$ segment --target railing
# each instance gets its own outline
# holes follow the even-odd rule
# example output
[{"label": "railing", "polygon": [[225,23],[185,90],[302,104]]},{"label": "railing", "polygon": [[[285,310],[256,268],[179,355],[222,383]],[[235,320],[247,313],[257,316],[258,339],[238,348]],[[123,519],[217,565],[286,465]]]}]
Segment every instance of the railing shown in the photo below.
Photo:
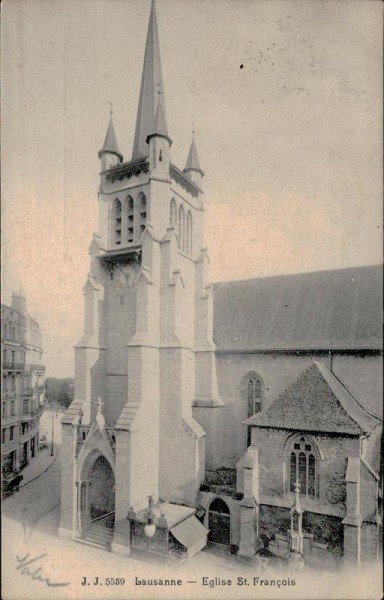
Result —
[{"label": "railing", "polygon": [[22,371],[23,371],[27,368],[26,367],[25,363],[4,362],[3,362],[2,365],[3,370]]},{"label": "railing", "polygon": [[45,366],[37,364],[29,364],[25,366],[25,370],[30,371],[32,371],[45,372],[46,368]]},{"label": "railing", "polygon": [[29,395],[33,394],[34,390],[32,387],[24,387],[22,391],[22,395]]},{"label": "railing", "polygon": [[[87,522],[87,529],[93,525],[95,525],[95,524],[104,526],[110,529],[114,529],[115,514],[114,510],[112,512],[105,514],[105,513],[99,516],[94,518]],[[96,510],[97,512],[97,509],[93,509]]]}]

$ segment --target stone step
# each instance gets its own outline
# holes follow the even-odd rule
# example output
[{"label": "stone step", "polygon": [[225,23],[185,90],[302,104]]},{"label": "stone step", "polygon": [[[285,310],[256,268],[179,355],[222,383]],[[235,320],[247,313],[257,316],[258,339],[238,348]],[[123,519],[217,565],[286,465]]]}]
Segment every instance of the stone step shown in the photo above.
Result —
[{"label": "stone step", "polygon": [[101,544],[97,542],[94,542],[90,540],[83,538],[74,538],[74,541],[88,546],[104,550],[105,551],[111,551],[111,549],[110,545]]},{"label": "stone step", "polygon": [[113,536],[113,532],[112,531],[104,530],[102,530],[102,528],[95,529],[97,528],[90,528],[85,531],[83,535],[84,537],[92,540],[99,541],[106,544],[110,544],[112,540]]}]

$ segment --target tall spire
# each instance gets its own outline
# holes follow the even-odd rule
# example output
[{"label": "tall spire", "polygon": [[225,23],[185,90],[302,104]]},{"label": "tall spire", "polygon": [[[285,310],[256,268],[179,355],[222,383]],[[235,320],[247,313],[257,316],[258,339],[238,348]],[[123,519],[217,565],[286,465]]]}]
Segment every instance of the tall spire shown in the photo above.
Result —
[{"label": "tall spire", "polygon": [[156,109],[158,105],[158,92],[161,92],[162,98],[162,118],[164,123],[165,131],[167,131],[167,125],[164,98],[164,93],[161,63],[158,31],[156,13],[156,1],[152,0],[151,10],[148,29],[141,84],[140,95],[137,115],[134,141],[132,159],[140,158],[148,156],[148,146],[146,142],[148,136],[154,133]]},{"label": "tall spire", "polygon": [[154,136],[159,136],[167,139],[171,146],[172,140],[169,138],[165,114],[165,109],[164,104],[160,90],[158,93],[158,103],[155,116],[153,130],[147,137],[147,143],[149,143],[149,139]]},{"label": "tall spire", "polygon": [[110,114],[110,119],[107,131],[102,149],[97,153],[100,159],[104,153],[108,153],[117,155],[122,163],[123,157],[120,152],[118,147],[114,128],[113,124],[112,117],[113,112],[111,107]]}]

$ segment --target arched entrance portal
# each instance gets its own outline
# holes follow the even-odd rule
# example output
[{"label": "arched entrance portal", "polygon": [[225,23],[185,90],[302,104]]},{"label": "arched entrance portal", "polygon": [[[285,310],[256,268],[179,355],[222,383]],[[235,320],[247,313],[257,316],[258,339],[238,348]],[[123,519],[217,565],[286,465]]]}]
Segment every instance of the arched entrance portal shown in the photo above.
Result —
[{"label": "arched entrance portal", "polygon": [[88,537],[96,531],[100,534],[100,528],[105,531],[107,528],[110,532],[114,529],[115,509],[115,479],[113,470],[110,464],[106,458],[98,452],[94,452],[89,455],[86,460],[81,471],[82,475],[81,480],[77,482],[78,488],[78,529],[81,537]]},{"label": "arched entrance portal", "polygon": [[212,543],[218,544],[226,546],[230,546],[230,512],[228,506],[222,499],[216,498],[211,504],[209,508],[209,533],[208,540]]},{"label": "arched entrance portal", "polygon": [[113,471],[109,463],[102,454],[94,462],[90,470],[89,514],[90,520],[98,519],[115,511],[115,479]]}]

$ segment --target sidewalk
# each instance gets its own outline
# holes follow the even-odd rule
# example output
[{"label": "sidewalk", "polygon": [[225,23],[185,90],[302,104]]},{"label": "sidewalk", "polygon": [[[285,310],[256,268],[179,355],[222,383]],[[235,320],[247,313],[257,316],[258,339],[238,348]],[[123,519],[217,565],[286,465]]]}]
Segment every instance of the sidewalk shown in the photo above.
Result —
[{"label": "sidewalk", "polygon": [[50,455],[51,451],[50,447],[40,450],[34,458],[30,462],[21,472],[23,480],[20,486],[21,487],[25,486],[32,481],[37,478],[49,468],[57,458],[59,448],[55,444],[54,451],[54,455],[52,456]]}]

